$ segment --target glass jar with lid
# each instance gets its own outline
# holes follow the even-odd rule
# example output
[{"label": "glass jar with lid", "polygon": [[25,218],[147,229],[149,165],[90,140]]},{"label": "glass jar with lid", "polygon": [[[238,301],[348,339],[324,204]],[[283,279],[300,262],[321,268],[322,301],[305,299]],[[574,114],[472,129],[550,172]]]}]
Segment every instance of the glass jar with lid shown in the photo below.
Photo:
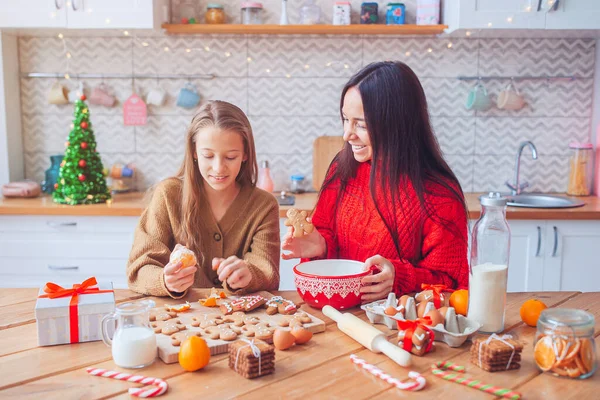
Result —
[{"label": "glass jar with lid", "polygon": [[594,335],[595,320],[592,314],[583,310],[560,308],[552,308],[543,310],[537,322],[537,332],[534,344],[534,359],[538,368],[544,372],[549,372],[557,376],[578,379],[584,379],[593,375],[597,368]]},{"label": "glass jar with lid", "polygon": [[567,190],[567,194],[575,196],[588,196],[591,192],[593,169],[593,145],[590,143],[582,143],[572,142],[569,146],[571,153],[569,164],[569,177]]},{"label": "glass jar with lid", "polygon": [[305,185],[305,179],[304,175],[299,174],[291,175],[290,191],[297,194],[306,192]]},{"label": "glass jar with lid", "polygon": [[254,25],[263,23],[262,16],[263,7],[262,3],[252,2],[245,2],[241,4],[241,23],[247,25]]},{"label": "glass jar with lid", "polygon": [[225,15],[223,7],[221,4],[213,3],[207,3],[207,10],[205,16],[205,22],[208,24],[223,24],[225,21]]}]

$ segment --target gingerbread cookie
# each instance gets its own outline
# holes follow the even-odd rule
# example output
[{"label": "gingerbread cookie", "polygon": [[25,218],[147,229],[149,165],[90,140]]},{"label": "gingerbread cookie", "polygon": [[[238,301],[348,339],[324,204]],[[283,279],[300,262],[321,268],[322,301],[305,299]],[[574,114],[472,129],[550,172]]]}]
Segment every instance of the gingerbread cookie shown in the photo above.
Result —
[{"label": "gingerbread cookie", "polygon": [[149,313],[149,321],[164,321],[177,317],[178,313],[174,311],[170,311],[167,306],[163,307],[153,308]]},{"label": "gingerbread cookie", "polygon": [[179,319],[172,319],[165,321],[154,321],[150,323],[151,327],[153,328],[155,333],[162,333],[167,335],[171,335],[187,328],[185,325],[181,323]]},{"label": "gingerbread cookie", "polygon": [[399,331],[398,336],[398,345],[408,351],[418,356],[421,356],[428,352],[432,349],[431,345],[434,339],[431,331],[421,326],[417,326],[413,331],[412,336],[412,342],[411,347],[412,348],[408,349],[406,344],[405,339],[407,332],[406,330]]},{"label": "gingerbread cookie", "polygon": [[187,331],[182,331],[175,333],[170,336],[171,338],[171,343],[172,345],[177,347],[181,345],[185,340],[192,336],[202,337],[201,336],[201,332],[196,331],[192,331],[186,330]]},{"label": "gingerbread cookie", "polygon": [[314,229],[314,225],[307,220],[308,215],[306,211],[299,211],[295,208],[291,208],[287,211],[286,215],[288,219],[284,222],[285,226],[293,226],[293,237],[301,237],[305,234],[313,233]]},{"label": "gingerbread cookie", "polygon": [[237,311],[242,311],[247,312],[255,309],[265,304],[267,300],[263,297],[259,295],[254,295],[252,296],[244,296],[226,303],[221,304],[220,308],[223,314],[229,315]]},{"label": "gingerbread cookie", "polygon": [[222,315],[218,314],[204,314],[197,317],[192,317],[191,325],[194,327],[207,328],[211,326],[215,326],[223,324],[225,322]]},{"label": "gingerbread cookie", "polygon": [[272,343],[275,328],[271,327],[269,323],[263,322],[254,325],[246,325],[241,328],[241,331],[244,336],[250,337],[254,337],[257,339],[262,340],[268,343]]},{"label": "gingerbread cookie", "polygon": [[260,318],[253,316],[247,316],[243,311],[237,311],[232,314],[223,316],[223,322],[231,322],[234,326],[241,327],[245,325],[249,325],[256,324],[260,322]]},{"label": "gingerbread cookie", "polygon": [[267,314],[272,315],[277,313],[287,315],[293,314],[297,311],[297,307],[295,303],[280,296],[274,296],[266,302],[267,311],[266,309]]},{"label": "gingerbread cookie", "polygon": [[218,326],[211,326],[205,329],[204,328],[204,333],[209,336],[209,338],[214,340],[219,339],[227,341],[234,341],[241,332],[239,328],[226,325],[220,325]]},{"label": "gingerbread cookie", "polygon": [[310,316],[304,312],[300,311],[293,315],[283,319],[279,321],[279,325],[283,327],[288,327],[292,328],[296,326],[300,326],[301,327],[308,323],[313,322]]}]

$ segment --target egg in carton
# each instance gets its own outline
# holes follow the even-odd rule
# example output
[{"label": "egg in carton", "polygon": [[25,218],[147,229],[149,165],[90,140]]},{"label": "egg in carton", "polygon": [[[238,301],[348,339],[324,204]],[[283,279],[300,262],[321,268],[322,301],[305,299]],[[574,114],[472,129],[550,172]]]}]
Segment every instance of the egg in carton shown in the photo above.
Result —
[{"label": "egg in carton", "polygon": [[[459,347],[472,335],[478,331],[481,326],[478,322],[467,318],[461,315],[457,315],[453,307],[442,307],[438,310],[431,301],[423,301],[417,305],[414,298],[406,295],[397,300],[394,293],[389,293],[387,300],[381,300],[360,306],[365,311],[370,322],[374,324],[384,324],[391,330],[397,329],[397,321],[408,320],[413,320],[427,316],[431,317],[432,323],[431,329],[435,332],[435,340],[444,342],[451,347]],[[394,309],[397,313],[392,313]]]}]

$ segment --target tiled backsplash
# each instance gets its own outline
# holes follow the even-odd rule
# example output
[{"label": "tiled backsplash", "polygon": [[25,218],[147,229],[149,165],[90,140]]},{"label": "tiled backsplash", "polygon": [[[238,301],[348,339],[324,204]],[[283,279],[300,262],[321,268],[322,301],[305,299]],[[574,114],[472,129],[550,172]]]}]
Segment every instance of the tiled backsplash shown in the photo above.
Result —
[{"label": "tiled backsplash", "polygon": [[[419,76],[426,92],[434,128],[446,157],[466,191],[505,190],[504,182],[513,177],[514,155],[520,140],[531,139],[539,149],[539,160],[532,161],[528,153],[523,156],[522,179],[530,181],[533,191],[565,191],[567,175],[569,140],[589,140],[595,53],[595,41],[585,39],[482,39],[377,37],[245,36],[131,37],[66,37],[66,44],[73,57],[69,61],[69,73],[178,74],[215,74],[213,80],[192,80],[204,99],[222,99],[238,105],[248,114],[254,129],[259,160],[269,159],[277,188],[285,188],[291,173],[304,173],[310,180],[312,165],[312,142],[319,135],[342,135],[338,108],[341,89],[350,76],[364,65],[377,60],[401,60],[411,66]],[[122,104],[132,92],[132,79],[105,79],[106,83],[119,100],[114,108],[90,105],[91,117],[103,162],[107,167],[116,162],[134,162],[140,173],[140,189],[174,173],[182,157],[185,130],[194,112],[175,106],[175,97],[187,79],[136,79],[133,83],[137,92],[144,95],[158,84],[168,92],[168,100],[163,107],[149,106],[148,125],[141,127],[127,127],[122,124]],[[49,165],[49,155],[63,152],[73,113],[73,105],[48,105],[46,98],[54,79],[21,79],[26,177],[40,181]],[[506,111],[493,108],[486,112],[467,111],[464,105],[467,93],[475,83],[456,79],[462,75],[528,76],[573,75],[577,79],[560,81],[528,80],[517,82],[518,89],[524,94],[528,105],[520,111]],[[55,37],[20,37],[19,42],[21,72],[65,72],[67,59],[61,40]],[[485,83],[494,98],[509,81],[495,80]],[[101,80],[87,80],[87,90],[99,84]],[[66,85],[74,89],[77,83],[72,79]]]}]

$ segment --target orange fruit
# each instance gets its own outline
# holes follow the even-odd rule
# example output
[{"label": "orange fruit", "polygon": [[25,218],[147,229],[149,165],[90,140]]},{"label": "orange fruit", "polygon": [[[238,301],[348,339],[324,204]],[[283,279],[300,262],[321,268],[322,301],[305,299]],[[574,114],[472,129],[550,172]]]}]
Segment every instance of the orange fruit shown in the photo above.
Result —
[{"label": "orange fruit", "polygon": [[456,313],[465,316],[467,315],[468,305],[468,290],[460,289],[462,290],[457,290],[452,293],[449,300],[450,306],[454,308]]},{"label": "orange fruit", "polygon": [[548,307],[545,304],[539,300],[535,299],[530,299],[523,303],[520,309],[520,315],[523,322],[532,327],[535,327],[542,311]]},{"label": "orange fruit", "polygon": [[196,336],[192,336],[188,338],[181,344],[178,359],[181,366],[187,371],[193,372],[203,368],[210,362],[210,351],[204,339]]},{"label": "orange fruit", "polygon": [[552,339],[550,336],[546,336],[539,340],[536,344],[534,350],[534,357],[535,361],[539,368],[543,371],[547,371],[551,369],[554,365],[556,361],[556,356],[552,344]]}]

